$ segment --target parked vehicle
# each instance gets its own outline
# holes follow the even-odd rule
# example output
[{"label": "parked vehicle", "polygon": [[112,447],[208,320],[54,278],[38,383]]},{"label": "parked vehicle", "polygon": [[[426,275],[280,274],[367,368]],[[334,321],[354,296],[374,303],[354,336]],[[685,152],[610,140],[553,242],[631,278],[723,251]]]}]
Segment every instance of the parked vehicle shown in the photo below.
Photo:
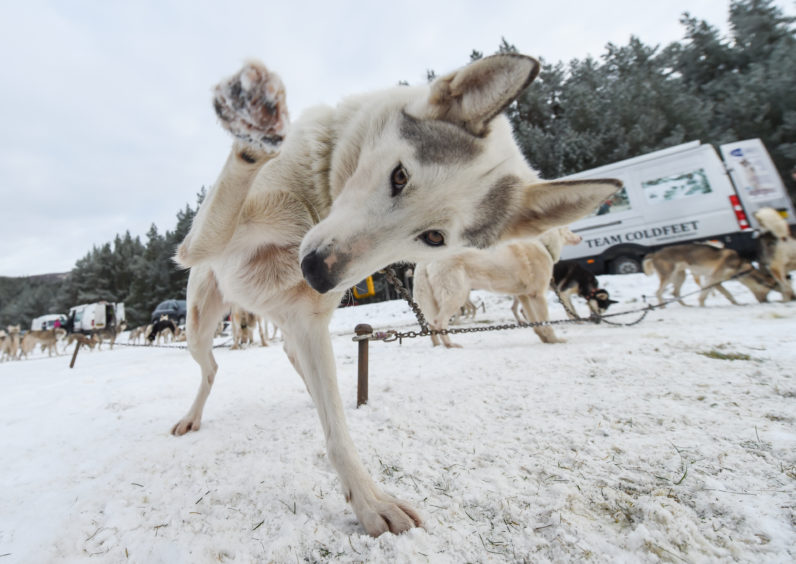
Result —
[{"label": "parked vehicle", "polygon": [[152,323],[160,319],[161,316],[165,314],[173,321],[179,325],[185,325],[187,307],[186,304],[186,300],[170,299],[164,301],[159,304],[152,313],[151,318]]},{"label": "parked vehicle", "polygon": [[76,333],[91,334],[95,331],[103,329],[110,326],[118,325],[121,321],[126,320],[125,314],[124,303],[111,303],[104,301],[90,304],[83,304],[70,308],[70,312],[66,324],[67,331]]},{"label": "parked vehicle", "polygon": [[63,327],[66,325],[67,317],[65,314],[49,314],[34,318],[31,323],[31,331],[44,330],[50,330],[57,327]]},{"label": "parked vehicle", "polygon": [[756,256],[754,211],[762,207],[769,206],[779,210],[790,223],[796,223],[793,205],[769,156],[759,138],[720,146],[725,161],[721,160],[713,146],[695,141],[572,175],[566,179],[601,178],[610,177],[622,180],[625,187],[590,216],[572,224],[571,229],[584,238],[580,245],[563,247],[561,260],[575,260],[596,274],[640,272],[644,256],[668,245],[711,240],[716,241],[750,259]]}]

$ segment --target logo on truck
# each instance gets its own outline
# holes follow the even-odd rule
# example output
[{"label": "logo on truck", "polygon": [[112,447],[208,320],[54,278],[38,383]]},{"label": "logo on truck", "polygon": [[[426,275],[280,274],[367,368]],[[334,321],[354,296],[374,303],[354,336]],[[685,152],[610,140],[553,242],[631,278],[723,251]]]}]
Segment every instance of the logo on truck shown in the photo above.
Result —
[{"label": "logo on truck", "polygon": [[637,243],[649,239],[655,239],[659,241],[679,238],[695,234],[698,230],[699,220],[685,222],[675,223],[662,226],[642,229],[608,236],[589,239],[584,239],[584,241],[590,249],[611,246],[624,243]]}]

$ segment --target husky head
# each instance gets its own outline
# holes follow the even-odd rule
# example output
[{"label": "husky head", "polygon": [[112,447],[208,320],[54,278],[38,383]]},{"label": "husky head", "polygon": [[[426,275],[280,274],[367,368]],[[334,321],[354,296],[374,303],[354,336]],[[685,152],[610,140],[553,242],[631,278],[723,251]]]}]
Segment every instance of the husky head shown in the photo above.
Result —
[{"label": "husky head", "polygon": [[601,314],[605,313],[609,306],[618,302],[611,299],[607,290],[597,288],[592,292],[588,298],[588,303],[589,307],[594,313]]},{"label": "husky head", "polygon": [[344,290],[381,268],[398,261],[433,261],[466,247],[486,248],[504,239],[533,236],[584,217],[614,193],[622,185],[616,180],[542,183],[526,162],[513,137],[509,121],[502,113],[538,74],[539,63],[530,57],[511,54],[484,58],[433,82],[430,86],[415,88],[400,87],[351,100],[341,108],[348,117],[336,145],[331,166],[330,181],[333,203],[329,214],[305,235],[299,252],[304,277],[316,291]]},{"label": "husky head", "polygon": [[770,207],[764,207],[755,211],[753,215],[760,225],[762,231],[771,233],[779,239],[786,240],[789,235],[789,230],[788,225],[784,218],[780,215],[778,211]]}]

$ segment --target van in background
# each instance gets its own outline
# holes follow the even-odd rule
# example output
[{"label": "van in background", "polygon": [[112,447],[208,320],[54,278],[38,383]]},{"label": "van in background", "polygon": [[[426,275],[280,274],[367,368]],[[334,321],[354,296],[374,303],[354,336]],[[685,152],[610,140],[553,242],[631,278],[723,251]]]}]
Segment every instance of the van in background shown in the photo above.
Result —
[{"label": "van in background", "polygon": [[83,304],[71,307],[66,326],[68,332],[82,333],[90,335],[95,331],[101,330],[110,326],[118,326],[121,321],[126,321],[124,303],[111,303],[105,301],[89,304]]},{"label": "van in background", "polygon": [[644,256],[668,245],[692,242],[716,241],[750,259],[756,258],[755,230],[758,226],[752,214],[761,207],[771,206],[779,210],[789,223],[796,223],[793,205],[769,156],[759,138],[720,146],[724,162],[712,146],[695,141],[575,174],[564,179],[619,178],[624,184],[624,188],[589,216],[572,224],[570,228],[584,238],[579,245],[563,247],[561,260],[575,260],[595,274],[616,274],[640,272]]}]

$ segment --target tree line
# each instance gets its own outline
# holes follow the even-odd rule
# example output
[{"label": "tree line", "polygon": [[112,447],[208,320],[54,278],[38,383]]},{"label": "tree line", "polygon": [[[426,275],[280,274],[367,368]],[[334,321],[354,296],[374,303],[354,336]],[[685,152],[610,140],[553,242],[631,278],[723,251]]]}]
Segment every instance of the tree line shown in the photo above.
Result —
[{"label": "tree line", "polygon": [[203,187],[198,194],[196,209],[188,205],[177,213],[176,228],[160,233],[156,225],[152,224],[146,235],[146,243],[127,232],[100,246],[96,246],[77,262],[70,273],[16,278],[0,277],[0,327],[20,323],[23,329],[28,329],[33,318],[47,313],[68,313],[71,306],[104,300],[111,302],[124,302],[128,324],[134,327],[149,322],[151,312],[159,302],[165,299],[185,299],[188,271],[178,268],[172,260],[177,246],[185,238],[206,191]]},{"label": "tree line", "polygon": [[[649,46],[634,36],[623,47],[609,43],[600,57],[543,64],[538,80],[507,110],[519,144],[530,163],[546,178],[552,179],[693,140],[716,144],[754,137],[762,138],[793,198],[796,189],[789,173],[796,162],[796,37],[792,28],[795,18],[785,16],[772,0],[733,0],[729,7],[730,36],[723,37],[715,26],[684,13],[680,21],[684,28],[684,39],[665,46]],[[52,312],[67,312],[70,306],[102,300],[124,301],[130,325],[146,323],[153,308],[165,298],[184,298],[188,273],[177,268],[171,259],[178,244],[187,233],[196,210],[188,205],[177,213],[176,229],[161,234],[153,223],[144,242],[128,232],[99,247],[94,247],[65,277],[0,278],[0,327],[17,322],[27,327],[33,317]],[[504,39],[497,52],[515,52],[515,47]],[[471,60],[484,56],[473,50]],[[197,203],[205,196],[202,188]],[[436,75],[428,71],[429,80]]]},{"label": "tree line", "polygon": [[[748,138],[760,138],[767,147],[793,198],[796,190],[790,173],[796,163],[796,40],[792,26],[796,18],[787,17],[771,0],[734,0],[729,5],[729,37],[722,37],[717,28],[686,13],[679,19],[685,30],[684,39],[663,47],[646,45],[635,36],[624,47],[608,43],[600,60],[589,57],[556,64],[544,63],[538,79],[508,111],[518,140],[529,162],[547,178],[551,179],[622,160],[695,139],[716,145]],[[500,52],[516,51],[504,39]],[[470,58],[482,56],[475,51]]]}]

